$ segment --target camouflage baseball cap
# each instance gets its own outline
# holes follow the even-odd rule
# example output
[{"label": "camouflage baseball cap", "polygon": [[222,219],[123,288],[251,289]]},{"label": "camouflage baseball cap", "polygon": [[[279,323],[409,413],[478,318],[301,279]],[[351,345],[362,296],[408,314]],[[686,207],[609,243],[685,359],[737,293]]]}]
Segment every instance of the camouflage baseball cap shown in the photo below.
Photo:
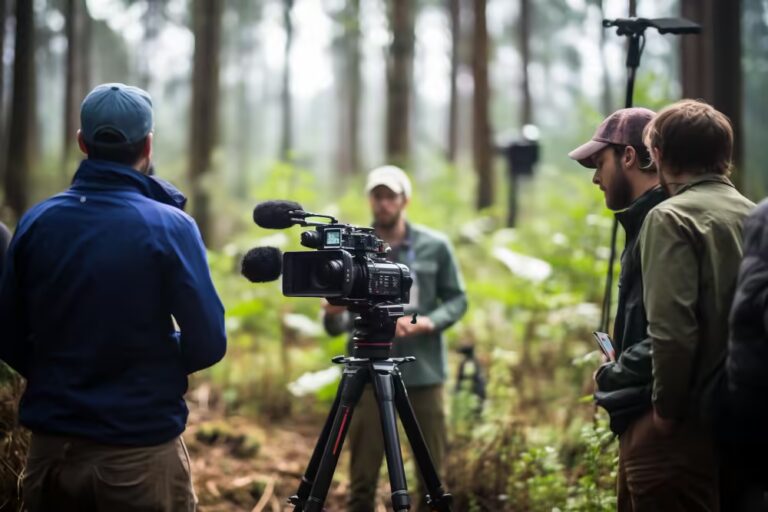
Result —
[{"label": "camouflage baseball cap", "polygon": [[643,130],[655,115],[653,111],[645,108],[633,107],[619,110],[613,113],[600,124],[591,140],[575,149],[568,154],[570,158],[576,160],[586,168],[596,168],[594,157],[597,153],[610,145],[630,146],[643,146]]}]

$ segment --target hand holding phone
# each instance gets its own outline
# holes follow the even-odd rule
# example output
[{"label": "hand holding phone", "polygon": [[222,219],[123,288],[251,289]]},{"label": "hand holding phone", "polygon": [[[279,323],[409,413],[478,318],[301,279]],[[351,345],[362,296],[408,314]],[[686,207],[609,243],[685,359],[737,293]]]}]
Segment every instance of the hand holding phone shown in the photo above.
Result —
[{"label": "hand holding phone", "polygon": [[606,333],[598,331],[594,331],[593,334],[601,351],[606,357],[609,361],[614,362],[616,361],[616,354],[610,336]]}]

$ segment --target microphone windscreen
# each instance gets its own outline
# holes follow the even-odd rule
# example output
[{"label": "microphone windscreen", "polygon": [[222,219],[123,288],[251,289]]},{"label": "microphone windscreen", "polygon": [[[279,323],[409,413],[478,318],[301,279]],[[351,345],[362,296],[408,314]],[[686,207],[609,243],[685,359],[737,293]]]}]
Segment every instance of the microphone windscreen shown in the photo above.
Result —
[{"label": "microphone windscreen", "polygon": [[253,215],[253,219],[256,224],[261,227],[271,229],[284,229],[292,226],[296,223],[292,219],[291,211],[303,211],[302,205],[292,201],[273,200],[260,203],[254,208]]},{"label": "microphone windscreen", "polygon": [[279,249],[272,247],[257,247],[248,251],[242,261],[241,274],[253,283],[257,283],[273,281],[279,278],[282,270],[282,254]]}]

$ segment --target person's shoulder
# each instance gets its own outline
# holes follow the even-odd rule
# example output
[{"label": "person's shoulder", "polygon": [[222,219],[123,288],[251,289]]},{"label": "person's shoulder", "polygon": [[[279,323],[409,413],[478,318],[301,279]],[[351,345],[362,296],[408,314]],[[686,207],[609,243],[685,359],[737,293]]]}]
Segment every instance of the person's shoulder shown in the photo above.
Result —
[{"label": "person's shoulder", "polygon": [[750,219],[751,218],[761,219],[768,222],[768,198],[766,198],[756,205],[750,215]]},{"label": "person's shoulder", "polygon": [[21,235],[26,231],[50,210],[62,204],[65,199],[66,192],[62,192],[46,199],[34,205],[23,214],[17,223],[16,230],[17,235]]},{"label": "person's shoulder", "polygon": [[666,222],[674,218],[679,218],[686,215],[687,206],[688,200],[681,200],[682,196],[680,195],[670,197],[654,206],[648,213],[644,222],[644,227],[659,222]]},{"label": "person's shoulder", "polygon": [[434,229],[418,224],[411,224],[410,226],[412,230],[421,240],[432,243],[439,244],[449,245],[450,241],[447,235]]}]

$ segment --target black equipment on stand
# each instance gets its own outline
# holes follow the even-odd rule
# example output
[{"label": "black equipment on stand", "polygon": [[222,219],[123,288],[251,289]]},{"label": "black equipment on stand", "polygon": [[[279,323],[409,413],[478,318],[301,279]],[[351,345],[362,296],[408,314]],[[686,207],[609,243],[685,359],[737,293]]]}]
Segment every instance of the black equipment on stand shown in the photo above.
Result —
[{"label": "black equipment on stand", "polygon": [[[627,76],[625,108],[633,107],[633,96],[636,73],[645,45],[645,32],[647,28],[655,28],[661,35],[668,34],[682,35],[689,34],[697,34],[701,32],[701,26],[695,22],[682,18],[662,18],[652,19],[634,17],[630,18],[603,19],[603,28],[616,27],[616,35],[629,37],[628,52],[626,62]],[[616,256],[616,246],[618,227],[618,220],[614,217],[611,240],[611,249],[604,293],[599,330],[608,333],[610,322],[614,268]]]}]

